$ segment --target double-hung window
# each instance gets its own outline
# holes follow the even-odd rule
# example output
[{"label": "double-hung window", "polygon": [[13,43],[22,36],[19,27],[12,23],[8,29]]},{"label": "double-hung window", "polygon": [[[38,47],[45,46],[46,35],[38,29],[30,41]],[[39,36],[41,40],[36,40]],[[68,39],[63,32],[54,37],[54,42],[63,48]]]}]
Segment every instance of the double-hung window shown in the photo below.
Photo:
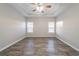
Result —
[{"label": "double-hung window", "polygon": [[27,32],[29,33],[33,32],[33,22],[27,22]]},{"label": "double-hung window", "polygon": [[49,33],[53,33],[54,31],[54,22],[48,22],[48,31]]}]

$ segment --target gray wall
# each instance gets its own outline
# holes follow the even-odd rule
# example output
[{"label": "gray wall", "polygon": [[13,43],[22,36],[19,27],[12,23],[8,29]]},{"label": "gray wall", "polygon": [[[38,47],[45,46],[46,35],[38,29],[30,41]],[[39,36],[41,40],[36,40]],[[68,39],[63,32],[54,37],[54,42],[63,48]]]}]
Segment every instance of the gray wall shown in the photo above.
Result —
[{"label": "gray wall", "polygon": [[18,41],[25,33],[25,21],[23,17],[17,13],[18,12],[9,6],[10,5],[4,4],[0,4],[0,50],[7,47],[9,45],[16,41]]},{"label": "gray wall", "polygon": [[48,22],[54,21],[55,23],[55,19],[52,17],[43,17],[39,16],[41,17],[28,17],[26,21],[26,22],[30,21],[34,22],[34,30],[33,28],[34,32],[32,33],[27,33],[26,36],[29,37],[55,37],[55,33],[48,33]]},{"label": "gray wall", "polygon": [[60,14],[56,20],[56,29],[57,37],[58,35],[61,39],[62,37],[62,40],[66,42],[76,49],[79,50],[79,4],[72,4],[71,7],[67,8],[61,15]]}]

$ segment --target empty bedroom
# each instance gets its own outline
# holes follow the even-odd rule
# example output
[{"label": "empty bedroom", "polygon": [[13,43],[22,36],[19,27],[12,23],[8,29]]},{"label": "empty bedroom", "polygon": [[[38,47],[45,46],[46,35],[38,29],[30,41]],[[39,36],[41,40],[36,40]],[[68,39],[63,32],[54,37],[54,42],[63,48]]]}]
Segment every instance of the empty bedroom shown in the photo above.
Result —
[{"label": "empty bedroom", "polygon": [[69,3],[0,3],[0,56],[78,56],[79,54],[79,3],[71,3],[73,4]]}]

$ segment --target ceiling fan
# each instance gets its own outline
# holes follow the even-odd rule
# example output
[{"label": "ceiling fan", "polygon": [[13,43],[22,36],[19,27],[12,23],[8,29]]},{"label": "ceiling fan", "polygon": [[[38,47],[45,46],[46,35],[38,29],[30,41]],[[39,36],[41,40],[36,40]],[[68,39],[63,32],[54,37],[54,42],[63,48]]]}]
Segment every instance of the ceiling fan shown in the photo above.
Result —
[{"label": "ceiling fan", "polygon": [[49,4],[39,3],[32,3],[32,5],[36,6],[33,10],[34,12],[38,11],[40,13],[44,13],[45,8],[49,9],[49,8],[53,7]]}]

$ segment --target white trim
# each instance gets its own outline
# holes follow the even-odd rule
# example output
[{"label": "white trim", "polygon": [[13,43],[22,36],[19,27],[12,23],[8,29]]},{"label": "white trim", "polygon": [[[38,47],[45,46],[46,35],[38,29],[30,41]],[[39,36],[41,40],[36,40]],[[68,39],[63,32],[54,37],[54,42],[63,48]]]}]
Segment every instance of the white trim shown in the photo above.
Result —
[{"label": "white trim", "polygon": [[62,38],[58,35],[56,35],[56,39],[57,38],[63,42],[71,47],[77,51],[79,51],[79,49],[74,46],[71,44],[63,40],[63,38]]},{"label": "white trim", "polygon": [[25,38],[26,36],[25,35],[23,36],[19,39],[12,43],[8,45],[7,45],[1,49],[0,48],[0,52],[11,46]]}]

